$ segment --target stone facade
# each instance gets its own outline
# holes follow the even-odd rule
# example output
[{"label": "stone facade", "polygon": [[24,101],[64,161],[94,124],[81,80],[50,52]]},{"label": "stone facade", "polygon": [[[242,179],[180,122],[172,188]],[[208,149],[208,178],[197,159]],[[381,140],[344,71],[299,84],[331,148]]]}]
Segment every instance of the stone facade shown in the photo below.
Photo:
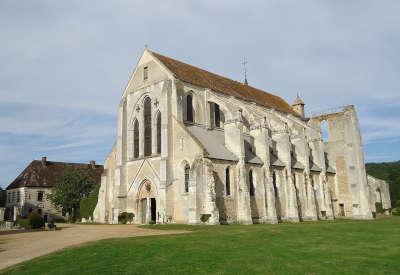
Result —
[{"label": "stone facade", "polygon": [[9,209],[10,213],[10,218],[15,221],[18,216],[27,216],[30,212],[34,210],[38,210],[44,215],[49,216],[60,219],[63,219],[62,215],[61,210],[53,206],[50,201],[46,199],[51,192],[51,188],[41,187],[23,187],[7,190],[7,196],[6,209]]},{"label": "stone facade", "polygon": [[[94,214],[95,222],[117,223],[119,214],[123,212],[135,213],[134,223],[167,222],[198,224],[205,213],[208,217],[207,224],[229,223],[276,223],[280,221],[296,222],[306,220],[331,219],[341,216],[360,219],[371,219],[373,212],[364,164],[364,156],[356,111],[352,105],[309,118],[304,118],[304,104],[298,97],[292,107],[280,98],[248,86],[216,75],[155,53],[145,49],[126,87],[119,105],[116,141],[105,162],[98,202]],[[324,121],[329,125],[329,137],[325,142],[322,138],[321,125]]]},{"label": "stone facade", "polygon": [[6,219],[15,221],[19,217],[26,217],[31,211],[38,211],[46,220],[50,217],[59,220],[65,219],[61,209],[54,206],[47,198],[52,191],[52,189],[57,183],[67,169],[72,168],[81,171],[88,171],[96,183],[99,183],[103,170],[103,165],[96,165],[94,161],[86,164],[82,163],[73,163],[49,161],[43,156],[41,160],[33,160],[6,189]]}]

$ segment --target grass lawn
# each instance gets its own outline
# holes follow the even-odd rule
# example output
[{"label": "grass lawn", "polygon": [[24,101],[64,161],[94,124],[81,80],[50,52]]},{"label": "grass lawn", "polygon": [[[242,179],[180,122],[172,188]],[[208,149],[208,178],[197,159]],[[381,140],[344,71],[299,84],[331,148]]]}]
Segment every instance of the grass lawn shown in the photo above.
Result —
[{"label": "grass lawn", "polygon": [[83,246],[63,250],[19,265],[4,272],[8,274],[82,274],[131,273],[144,274],[148,273],[159,274],[188,274],[192,273],[213,274],[243,273],[252,274],[260,273],[291,274],[400,274],[400,217],[391,217],[368,221],[339,220],[335,221],[308,222],[295,224],[259,225],[192,226],[180,225],[155,225],[147,227],[162,229],[187,229],[193,233],[179,235],[155,236],[97,241]]}]

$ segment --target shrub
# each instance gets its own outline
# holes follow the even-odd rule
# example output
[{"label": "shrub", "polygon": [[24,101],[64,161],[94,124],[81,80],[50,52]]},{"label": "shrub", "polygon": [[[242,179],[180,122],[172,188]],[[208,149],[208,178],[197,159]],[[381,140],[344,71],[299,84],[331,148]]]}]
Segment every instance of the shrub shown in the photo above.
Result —
[{"label": "shrub", "polygon": [[207,222],[211,216],[211,214],[201,214],[200,219],[203,223]]},{"label": "shrub", "polygon": [[42,216],[38,213],[34,211],[35,212],[30,213],[28,217],[29,224],[30,228],[34,229],[43,228],[44,226],[44,220]]},{"label": "shrub", "polygon": [[392,214],[395,215],[400,216],[400,200],[398,200],[395,204],[395,208],[392,209]]},{"label": "shrub", "polygon": [[385,211],[383,211],[383,207],[381,202],[377,202],[376,204],[375,202],[376,212],[377,213],[381,214]]},{"label": "shrub", "polygon": [[18,218],[16,222],[16,224],[20,227],[25,229],[29,229],[30,228],[29,219],[27,218]]},{"label": "shrub", "polygon": [[134,214],[133,213],[123,212],[119,214],[118,218],[118,222],[121,224],[127,224],[128,222],[132,222],[134,217]]}]

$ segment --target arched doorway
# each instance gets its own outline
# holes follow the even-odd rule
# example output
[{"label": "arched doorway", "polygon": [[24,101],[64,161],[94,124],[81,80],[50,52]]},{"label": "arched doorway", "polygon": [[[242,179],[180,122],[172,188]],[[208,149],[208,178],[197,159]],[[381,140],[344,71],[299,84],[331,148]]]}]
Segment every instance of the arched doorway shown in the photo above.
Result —
[{"label": "arched doorway", "polygon": [[138,208],[137,221],[143,224],[147,224],[151,222],[154,223],[157,221],[157,214],[156,193],[156,189],[152,183],[148,180],[144,180],[141,185],[138,192]]}]

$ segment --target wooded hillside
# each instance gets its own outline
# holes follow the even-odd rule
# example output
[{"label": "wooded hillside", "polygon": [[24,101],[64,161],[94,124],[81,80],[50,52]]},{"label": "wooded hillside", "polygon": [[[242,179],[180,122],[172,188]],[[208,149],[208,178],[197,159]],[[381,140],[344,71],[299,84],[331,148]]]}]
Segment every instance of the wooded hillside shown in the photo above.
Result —
[{"label": "wooded hillside", "polygon": [[367,163],[366,168],[367,174],[368,174],[377,178],[385,180],[389,183],[390,187],[390,192],[392,207],[394,207],[396,201],[400,200],[400,161],[395,162],[375,163]]}]

